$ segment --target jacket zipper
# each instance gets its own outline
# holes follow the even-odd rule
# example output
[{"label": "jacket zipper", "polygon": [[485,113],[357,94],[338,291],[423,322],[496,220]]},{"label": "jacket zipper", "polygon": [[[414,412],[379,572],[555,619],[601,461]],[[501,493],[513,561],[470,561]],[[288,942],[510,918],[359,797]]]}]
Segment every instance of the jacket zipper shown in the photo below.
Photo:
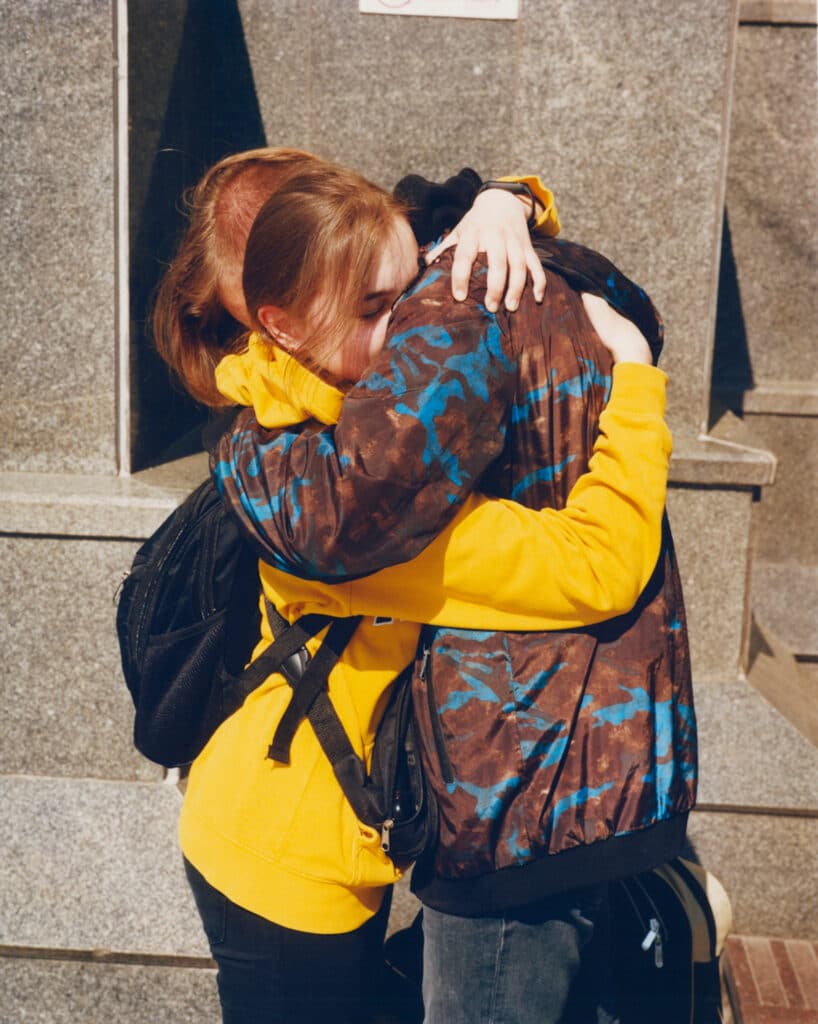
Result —
[{"label": "jacket zipper", "polygon": [[419,672],[419,678],[426,683],[428,711],[432,728],[434,742],[443,780],[447,784],[454,782],[454,771],[447,751],[439,714],[436,703],[434,689],[428,668],[431,652],[431,648],[424,643],[421,665]]}]

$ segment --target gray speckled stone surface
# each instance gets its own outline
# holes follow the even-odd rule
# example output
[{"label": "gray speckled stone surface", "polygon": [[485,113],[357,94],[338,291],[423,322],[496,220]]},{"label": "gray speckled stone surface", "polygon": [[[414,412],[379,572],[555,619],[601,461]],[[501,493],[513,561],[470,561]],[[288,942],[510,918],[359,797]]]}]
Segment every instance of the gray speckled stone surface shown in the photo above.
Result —
[{"label": "gray speckled stone surface", "polygon": [[693,677],[698,682],[734,682],[738,677],[744,642],[746,587],[750,553],[751,520],[753,512],[752,490],[745,488],[726,489],[671,486],[668,492],[668,512],[677,550],[688,618]]},{"label": "gray speckled stone surface", "polygon": [[754,382],[792,378],[802,383],[818,381],[818,291],[815,274],[818,263],[818,114],[818,67],[816,63],[816,27],[745,25],[739,28],[726,201],[741,301],[743,324]]},{"label": "gray speckled stone surface", "polygon": [[209,957],[209,952],[184,874],[175,834],[181,801],[179,791],[172,785],[0,776],[0,802],[4,810],[4,827],[0,842],[0,945],[86,951],[100,949],[121,953]]},{"label": "gray speckled stone surface", "polygon": [[207,455],[199,453],[129,477],[106,477],[75,474],[0,473],[0,532],[62,536],[141,538],[148,537],[186,495],[207,477]]},{"label": "gray speckled stone surface", "polygon": [[757,808],[784,808],[818,812],[818,749],[746,682],[739,681],[717,686],[697,685],[694,692],[699,732],[700,768],[699,802],[703,804]]},{"label": "gray speckled stone surface", "polygon": [[[745,415],[745,422],[759,443],[775,455],[777,462],[776,480],[772,487],[765,488],[759,508],[759,558],[771,561],[784,561],[818,568],[818,416],[754,415]],[[818,318],[816,324],[816,362],[818,362]],[[814,611],[818,620],[818,605]]]},{"label": "gray speckled stone surface", "polygon": [[321,0],[312,4],[312,80],[311,137],[331,156],[356,167],[390,187],[406,172],[415,171],[441,180],[467,164],[486,177],[515,170],[509,163],[515,129],[514,104],[518,33],[522,23],[422,17],[401,18],[354,14],[358,4]]},{"label": "gray speckled stone surface", "polygon": [[0,0],[0,22],[3,26],[3,57],[0,74],[0,173],[4,211],[0,226],[4,278],[0,317],[0,470],[114,472],[116,379],[114,207],[114,102],[113,3],[100,0],[59,0],[45,5]]},{"label": "gray speckled stone surface", "polygon": [[709,361],[712,348],[726,135],[724,114],[736,5],[719,0],[685,0],[671,5],[643,0],[622,5],[560,0],[523,5],[513,151],[513,165],[541,170],[558,196],[565,234],[604,251],[650,292],[667,323],[667,342],[662,364],[672,379],[669,406],[672,423],[696,433],[704,419],[709,395]]},{"label": "gray speckled stone surface", "polygon": [[8,1024],[160,1024],[216,1024],[220,1017],[214,970],[208,969],[84,963],[0,958],[0,990],[3,994],[3,1020]]},{"label": "gray speckled stone surface", "polygon": [[[760,620],[797,654],[814,658],[818,657],[818,565],[805,565],[792,562],[771,562],[760,560],[753,565],[753,607]],[[814,530],[814,525],[808,529]]]},{"label": "gray speckled stone surface", "polygon": [[734,931],[738,933],[818,940],[818,818],[710,812],[694,812],[690,819],[689,836],[698,859],[721,880],[727,891],[733,907]]},{"label": "gray speckled stone surface", "polygon": [[421,907],[420,901],[413,895],[410,888],[411,880],[411,869],[395,886],[393,890],[392,902],[388,924],[387,934],[409,927],[412,923]]},{"label": "gray speckled stone surface", "polygon": [[[321,142],[313,137],[311,116],[314,100],[312,77],[313,11],[314,4],[296,0],[239,0],[244,39],[252,69],[258,103],[268,144],[272,146],[291,146],[327,155]],[[345,4],[334,4],[342,9]]]},{"label": "gray speckled stone surface", "polygon": [[724,488],[732,486],[743,487],[770,485],[774,479],[776,468],[776,458],[765,449],[745,445],[726,443],[710,436],[696,437],[683,433],[676,433],[673,439],[673,448],[669,476],[670,484],[691,484],[701,486],[713,485]]},{"label": "gray speckled stone surface", "polygon": [[132,747],[133,707],[122,676],[114,627],[115,609],[113,598],[122,574],[129,568],[136,544],[76,539],[0,536],[0,604],[4,611],[0,627],[0,713],[3,723],[0,750],[0,770],[11,773],[33,773],[143,780],[158,778],[162,771],[139,756]]}]

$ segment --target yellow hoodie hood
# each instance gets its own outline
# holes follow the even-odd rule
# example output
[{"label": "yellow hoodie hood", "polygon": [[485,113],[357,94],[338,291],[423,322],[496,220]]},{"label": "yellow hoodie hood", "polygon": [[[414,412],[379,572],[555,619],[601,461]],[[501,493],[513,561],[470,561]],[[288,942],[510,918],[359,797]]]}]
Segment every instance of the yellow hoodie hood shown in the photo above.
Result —
[{"label": "yellow hoodie hood", "polygon": [[312,418],[326,425],[335,424],[340,416],[343,394],[333,386],[323,381],[288,354],[255,332],[250,335],[248,348],[242,353],[228,355],[221,360],[216,369],[216,382],[220,392],[236,404],[253,407],[258,423],[267,428],[286,427]]}]

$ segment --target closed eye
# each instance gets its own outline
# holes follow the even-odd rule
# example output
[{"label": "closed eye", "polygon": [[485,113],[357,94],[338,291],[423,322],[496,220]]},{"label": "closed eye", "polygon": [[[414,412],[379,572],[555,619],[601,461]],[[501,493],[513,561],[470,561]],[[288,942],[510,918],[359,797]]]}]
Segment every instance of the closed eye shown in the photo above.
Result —
[{"label": "closed eye", "polygon": [[372,320],[377,319],[383,315],[387,310],[391,308],[386,302],[382,302],[374,307],[366,309],[361,313],[361,318],[365,320]]}]

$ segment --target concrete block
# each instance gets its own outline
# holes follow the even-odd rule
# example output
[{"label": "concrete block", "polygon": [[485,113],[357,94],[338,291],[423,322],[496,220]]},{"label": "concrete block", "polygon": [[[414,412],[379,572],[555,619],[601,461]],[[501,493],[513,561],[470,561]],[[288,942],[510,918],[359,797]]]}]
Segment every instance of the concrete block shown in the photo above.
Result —
[{"label": "concrete block", "polygon": [[696,857],[722,881],[732,901],[735,933],[816,940],[818,936],[818,818],[792,815],[770,815],[701,811],[690,815],[689,836]]},{"label": "concrete block", "polygon": [[780,638],[764,627],[754,614],[751,630],[747,678],[750,685],[774,707],[818,750],[818,703],[815,699],[816,690],[815,682],[806,670],[807,662],[797,660],[792,652]]},{"label": "concrete block", "polygon": [[0,627],[0,665],[5,683],[0,692],[0,708],[6,724],[0,755],[0,771],[156,781],[163,771],[140,756],[132,747],[133,709],[121,672],[115,628],[115,594],[139,544],[207,474],[207,457],[201,454],[127,478],[42,474],[0,474],[0,600],[6,612]]},{"label": "concrete block", "polygon": [[116,469],[116,380],[114,192],[115,114],[114,3],[107,0],[57,0],[44,5],[2,0],[3,58],[0,73],[0,121],[4,126],[0,160],[4,214],[0,228],[0,248],[4,254],[4,281],[0,313],[0,470],[50,471],[113,474]]},{"label": "concrete block", "polygon": [[[757,560],[753,566],[753,603],[754,613],[760,622],[784,642],[795,655],[814,659],[818,656],[818,565],[803,565],[792,561],[780,562]],[[809,524],[805,523],[798,529],[805,532],[810,530]]]},{"label": "concrete block", "polygon": [[323,2],[312,5],[311,141],[322,153],[356,167],[388,187],[410,170],[441,180],[467,164],[486,177],[516,170],[510,166],[511,155],[518,23],[451,18],[383,17],[353,13],[358,5]]},{"label": "concrete block", "polygon": [[[319,141],[314,139],[311,116],[316,105],[312,87],[313,65],[312,47],[315,41],[314,4],[306,5],[298,0],[275,0],[274,4],[262,0],[238,0],[244,39],[254,82],[261,121],[268,144],[274,146],[288,146],[313,151]],[[348,10],[343,14],[349,22],[357,17]]]},{"label": "concrete block", "polygon": [[[759,445],[771,451],[777,459],[776,483],[764,489],[758,512],[758,557],[764,561],[793,563],[818,567],[818,521],[815,516],[818,505],[818,416],[759,414],[745,414],[745,422]],[[815,616],[818,621],[818,606],[814,606]]]},{"label": "concrete block", "polygon": [[[719,685],[696,684],[694,692],[699,738],[700,773],[698,802],[712,809],[734,808],[755,809],[760,813],[771,807],[795,813],[818,814],[818,749],[798,727],[798,723],[790,721],[748,682],[740,680]],[[781,678],[782,686],[787,684],[787,678]]]},{"label": "concrete block", "polygon": [[727,135],[726,115],[736,14],[735,5],[718,0],[685,0],[679,3],[592,4],[573,0],[522,4],[512,158],[515,165],[542,171],[558,198],[565,234],[608,254],[650,293],[666,320],[667,344],[662,363],[672,380],[669,406],[672,423],[696,433],[704,421],[709,393],[709,366],[713,335]]},{"label": "concrete block", "polygon": [[5,825],[0,842],[0,947],[83,952],[101,950],[141,957],[152,955],[208,958],[209,951],[184,873],[176,838],[176,824],[181,802],[179,791],[171,785],[0,776],[0,793]]},{"label": "concrete block", "polygon": [[121,673],[116,635],[114,595],[121,577],[129,567],[136,547],[135,542],[54,537],[0,536],[0,599],[4,612],[0,633],[0,670],[3,680],[0,702],[4,725],[0,759],[0,772],[150,780],[161,777],[161,769],[142,758],[132,747],[133,707]]},{"label": "concrete block", "polygon": [[410,926],[421,908],[421,903],[412,893],[410,888],[411,880],[411,868],[394,887],[387,930],[388,935]]},{"label": "concrete block", "polygon": [[818,209],[818,75],[816,64],[816,31],[813,3],[813,26],[743,25],[739,27],[726,200],[740,314],[719,344],[732,344],[736,357],[723,365],[722,382],[738,377],[755,384],[791,379],[803,384],[818,382],[818,360],[814,359],[818,308],[815,268],[818,261],[818,237],[815,231]]},{"label": "concrete block", "polygon": [[105,964],[60,960],[36,960],[0,957],[0,989],[3,993],[3,1020],[10,1024],[107,1024],[114,1021],[130,1024],[187,1024],[191,1022],[213,1022],[221,1019],[213,969],[135,964]]},{"label": "concrete block", "polygon": [[750,541],[753,510],[753,491],[749,488],[708,488],[689,486],[670,486],[668,494],[668,512],[676,543],[687,611],[693,672],[696,682],[734,682],[738,677],[746,645],[748,578],[751,553]]}]

